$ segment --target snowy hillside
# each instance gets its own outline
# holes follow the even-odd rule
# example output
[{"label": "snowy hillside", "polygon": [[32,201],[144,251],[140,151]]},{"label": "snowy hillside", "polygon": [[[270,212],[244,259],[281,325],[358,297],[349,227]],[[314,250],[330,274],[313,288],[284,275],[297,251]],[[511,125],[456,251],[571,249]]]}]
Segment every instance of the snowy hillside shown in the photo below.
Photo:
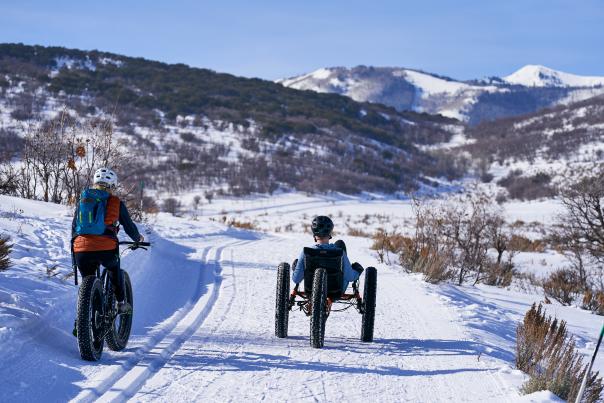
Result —
[{"label": "snowy hillside", "polygon": [[[411,212],[409,201],[341,196],[307,197],[296,193],[269,197],[215,200],[198,211],[194,219],[187,212],[182,219],[161,213],[144,226],[153,246],[148,252],[134,251],[122,260],[134,282],[134,330],[128,348],[120,353],[105,351],[100,363],[81,362],[71,330],[74,316],[76,288],[69,277],[68,234],[71,210],[60,206],[0,196],[0,229],[14,238],[13,267],[0,274],[0,351],[2,355],[0,401],[111,401],[129,399],[133,401],[324,401],[475,401],[506,402],[522,400],[518,388],[526,377],[514,368],[514,327],[532,302],[542,300],[541,294],[483,286],[431,286],[393,266],[378,265],[367,238],[346,235],[346,227],[374,228],[380,221],[404,225]],[[332,313],[327,322],[325,349],[311,349],[308,342],[309,320],[300,311],[290,314],[290,338],[274,338],[275,266],[281,261],[292,261],[311,238],[303,229],[312,214],[331,214],[341,237],[347,241],[350,259],[378,267],[378,291],[375,342],[360,343],[360,315],[353,310]],[[590,353],[601,319],[584,311],[555,304],[548,305],[547,311],[567,320],[582,353]],[[506,205],[508,218],[546,221],[556,206],[526,204]],[[251,222],[263,231],[242,230],[224,225],[233,219]],[[542,391],[522,401],[556,401],[552,395]],[[601,355],[594,368],[604,371],[604,359]],[[526,259],[527,271],[533,266]]]},{"label": "snowy hillside", "polygon": [[464,82],[412,69],[358,66],[353,68],[334,67],[320,69],[308,74],[277,81],[285,86],[302,90],[308,90],[325,93],[336,93],[348,96],[357,101],[379,103],[392,106],[399,110],[412,110],[420,112],[435,113],[469,122],[473,124],[487,120],[535,112],[539,109],[562,103],[568,98],[575,99],[587,96],[586,90],[593,96],[604,93],[603,85],[604,77],[584,77],[556,71],[542,66],[533,66],[529,65],[502,79],[495,77]]},{"label": "snowy hillside", "polygon": [[[459,123],[450,119],[411,112],[401,112],[380,104],[358,103],[344,96],[296,91],[269,81],[243,78],[179,64],[174,65],[103,52],[14,44],[0,44],[0,162],[20,157],[23,136],[43,122],[64,112],[68,119],[110,118],[115,140],[120,142],[136,168],[134,183],[144,180],[147,186],[175,190],[200,186],[219,188],[231,194],[267,193],[279,188],[315,191],[314,186],[306,179],[312,177],[322,182],[322,190],[335,190],[348,192],[409,190],[452,172],[446,162],[423,151],[418,147],[449,141],[459,129]],[[337,174],[341,181],[329,180]]]},{"label": "snowy hillside", "polygon": [[[593,166],[604,162],[604,97],[598,96],[579,102],[563,105],[526,116],[506,119],[481,124],[464,132],[470,141],[459,148],[470,152],[478,160],[489,161],[489,171],[495,182],[502,181],[511,193],[517,193],[524,189],[527,195],[532,192],[538,197],[551,196],[551,190],[562,181],[570,178]],[[538,193],[549,188],[550,193]]]}]

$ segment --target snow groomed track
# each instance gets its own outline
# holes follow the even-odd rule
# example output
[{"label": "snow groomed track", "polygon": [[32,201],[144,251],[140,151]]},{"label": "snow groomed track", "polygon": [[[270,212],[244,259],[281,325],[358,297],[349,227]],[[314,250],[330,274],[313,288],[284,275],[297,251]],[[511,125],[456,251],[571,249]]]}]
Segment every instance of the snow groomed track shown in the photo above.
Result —
[{"label": "snow groomed track", "polygon": [[[489,347],[471,337],[456,313],[427,285],[416,278],[378,264],[378,292],[374,343],[360,342],[361,316],[354,310],[332,313],[327,322],[325,349],[319,350],[309,347],[309,319],[298,311],[291,312],[288,339],[274,337],[274,304],[277,264],[282,261],[291,262],[310,238],[301,234],[269,235],[231,229],[208,221],[190,221],[163,216],[151,238],[154,245],[151,251],[132,254],[123,261],[133,280],[135,296],[135,320],[131,342],[125,351],[117,353],[106,350],[100,362],[92,364],[79,359],[75,340],[68,332],[73,321],[72,303],[75,296],[67,293],[57,300],[55,315],[36,319],[48,329],[46,338],[36,336],[24,341],[19,360],[10,361],[0,372],[9,385],[16,385],[17,390],[0,390],[0,400],[91,401],[193,401],[216,402],[249,400],[254,401],[411,401],[415,402],[462,401],[511,401],[519,397],[515,386],[508,385],[499,374],[506,365]],[[345,237],[351,260],[376,265],[366,239]],[[66,231],[57,224],[46,234],[39,234],[35,242],[44,243]],[[322,207],[314,203],[307,207],[313,211]],[[13,369],[24,381],[10,374]],[[301,205],[291,205],[297,211]]]}]

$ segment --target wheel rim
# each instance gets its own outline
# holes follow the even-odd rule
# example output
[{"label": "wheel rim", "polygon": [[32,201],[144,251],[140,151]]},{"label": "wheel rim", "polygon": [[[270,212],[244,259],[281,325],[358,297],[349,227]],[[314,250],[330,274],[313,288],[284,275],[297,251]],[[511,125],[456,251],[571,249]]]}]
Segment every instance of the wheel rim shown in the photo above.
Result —
[{"label": "wheel rim", "polygon": [[103,331],[104,323],[103,306],[102,295],[99,290],[95,290],[95,292],[93,292],[91,304],[91,330],[93,347],[96,353],[101,350],[103,345]]},{"label": "wheel rim", "polygon": [[[128,325],[128,321],[131,320],[131,314],[117,314],[112,324],[114,332],[121,342],[125,338],[125,334],[127,331]],[[125,300],[129,302],[132,300],[131,296],[129,295],[127,290],[125,290],[126,296]]]}]

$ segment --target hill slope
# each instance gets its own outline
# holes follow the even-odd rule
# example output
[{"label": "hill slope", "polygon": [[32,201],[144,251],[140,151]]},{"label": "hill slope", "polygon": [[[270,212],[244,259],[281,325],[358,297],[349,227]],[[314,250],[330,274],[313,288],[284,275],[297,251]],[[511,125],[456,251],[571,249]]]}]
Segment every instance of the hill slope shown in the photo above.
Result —
[{"label": "hill slope", "polygon": [[604,96],[597,96],[584,101],[543,110],[533,114],[483,123],[466,131],[469,142],[460,147],[460,151],[469,151],[476,160],[488,161],[489,171],[495,180],[507,188],[513,197],[532,198],[552,195],[556,185],[567,179],[581,175],[584,171],[604,162]]},{"label": "hill slope", "polygon": [[116,131],[132,155],[142,157],[139,175],[146,175],[149,182],[181,186],[226,184],[233,192],[270,191],[281,186],[315,191],[336,190],[355,192],[362,190],[392,191],[413,188],[435,176],[451,175],[452,170],[444,169],[439,160],[421,150],[417,146],[448,141],[460,128],[455,120],[409,112],[400,112],[388,106],[356,102],[338,95],[296,91],[268,81],[242,78],[178,64],[172,65],[96,51],[88,52],[63,48],[0,44],[0,123],[4,136],[14,138],[22,133],[22,124],[53,115],[65,104],[72,114],[80,116],[112,115],[116,123]]}]

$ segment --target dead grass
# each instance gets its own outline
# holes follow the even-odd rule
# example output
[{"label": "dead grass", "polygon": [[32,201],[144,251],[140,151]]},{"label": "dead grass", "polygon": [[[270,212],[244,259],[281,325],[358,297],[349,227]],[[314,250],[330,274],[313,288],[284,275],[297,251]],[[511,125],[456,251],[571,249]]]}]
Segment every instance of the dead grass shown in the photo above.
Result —
[{"label": "dead grass", "polygon": [[521,235],[514,234],[511,238],[510,243],[510,249],[520,252],[544,252],[547,246],[545,242],[541,240],[531,240]]},{"label": "dead grass", "polygon": [[371,234],[363,230],[358,228],[348,227],[348,229],[347,233],[349,236],[362,237],[371,238],[372,236]]},{"label": "dead grass", "polygon": [[241,229],[254,231],[259,230],[259,228],[255,223],[251,222],[243,221],[239,221],[233,218],[227,222],[228,225],[234,227]]}]

